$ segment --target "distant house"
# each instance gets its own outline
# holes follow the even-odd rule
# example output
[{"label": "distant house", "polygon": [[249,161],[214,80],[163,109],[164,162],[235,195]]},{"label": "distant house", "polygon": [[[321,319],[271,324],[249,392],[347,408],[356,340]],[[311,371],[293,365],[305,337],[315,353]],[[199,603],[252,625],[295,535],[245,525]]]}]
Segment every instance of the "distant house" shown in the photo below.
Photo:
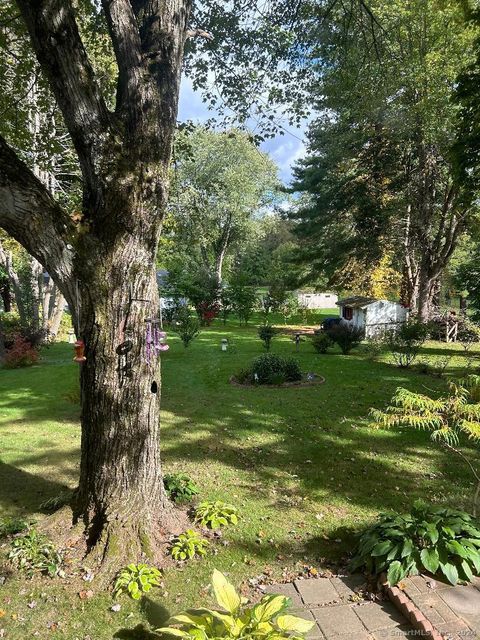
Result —
[{"label": "distant house", "polygon": [[342,321],[354,327],[363,329],[367,338],[372,337],[387,330],[398,328],[398,326],[406,321],[408,317],[408,310],[399,303],[386,300],[380,300],[370,297],[354,296],[337,301],[339,308]]},{"label": "distant house", "polygon": [[337,303],[338,297],[335,293],[314,293],[298,291],[297,296],[298,302],[302,307],[310,309],[333,309]]}]

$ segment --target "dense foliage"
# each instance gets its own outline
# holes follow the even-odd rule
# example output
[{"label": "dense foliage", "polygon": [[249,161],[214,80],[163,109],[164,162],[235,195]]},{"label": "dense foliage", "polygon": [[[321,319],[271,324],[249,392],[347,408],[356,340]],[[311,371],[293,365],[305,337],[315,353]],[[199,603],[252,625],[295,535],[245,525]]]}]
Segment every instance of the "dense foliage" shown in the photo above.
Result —
[{"label": "dense foliage", "polygon": [[469,515],[460,511],[427,505],[421,502],[415,502],[410,515],[381,514],[377,523],[370,527],[361,535],[355,555],[352,561],[352,569],[364,569],[374,575],[386,570],[389,583],[394,586],[405,577],[427,571],[433,574],[440,573],[452,584],[456,584],[458,580],[471,581],[474,574],[480,574],[480,524]]},{"label": "dense foliage", "polygon": [[325,330],[326,334],[331,340],[331,341],[339,346],[343,354],[346,355],[364,339],[364,331],[361,329],[344,323],[340,323],[332,326]]},{"label": "dense foliage", "polygon": [[265,354],[254,359],[250,366],[237,374],[236,377],[239,382],[246,384],[281,384],[287,382],[293,382],[302,380],[302,373],[298,361],[292,358],[286,358],[273,354]]},{"label": "dense foliage", "polygon": [[177,473],[175,474],[166,474],[163,478],[164,487],[169,498],[176,503],[182,503],[191,501],[193,497],[199,493],[198,487],[188,475],[183,473]]},{"label": "dense foliage", "polygon": [[189,529],[175,537],[172,543],[170,553],[175,560],[186,561],[184,560],[192,559],[196,556],[204,556],[207,552],[208,540],[204,539],[198,533],[191,529]]},{"label": "dense foliage", "polygon": [[154,587],[160,586],[161,573],[157,568],[149,566],[145,564],[135,564],[131,563],[120,571],[114,585],[114,597],[117,597],[123,593],[126,593],[135,600],[139,600],[145,592],[147,593]]},{"label": "dense foliage", "polygon": [[195,522],[211,529],[217,529],[230,524],[235,525],[238,521],[238,511],[236,507],[230,504],[220,501],[211,502],[209,501],[204,501],[199,504],[195,510]]}]

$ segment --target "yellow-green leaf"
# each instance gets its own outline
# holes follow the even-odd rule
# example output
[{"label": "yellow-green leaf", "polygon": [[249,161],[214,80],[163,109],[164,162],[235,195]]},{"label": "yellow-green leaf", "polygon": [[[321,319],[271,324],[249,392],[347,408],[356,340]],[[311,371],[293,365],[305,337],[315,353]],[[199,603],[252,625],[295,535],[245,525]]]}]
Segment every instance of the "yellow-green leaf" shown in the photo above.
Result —
[{"label": "yellow-green leaf", "polygon": [[291,631],[301,633],[306,633],[312,629],[314,625],[314,622],[305,620],[301,618],[286,614],[288,615],[282,615],[277,618],[277,624],[279,628],[283,631]]},{"label": "yellow-green leaf", "polygon": [[216,599],[219,605],[232,614],[236,612],[240,606],[241,602],[240,596],[238,595],[233,586],[230,584],[222,573],[215,569],[214,570],[212,580],[212,585]]}]

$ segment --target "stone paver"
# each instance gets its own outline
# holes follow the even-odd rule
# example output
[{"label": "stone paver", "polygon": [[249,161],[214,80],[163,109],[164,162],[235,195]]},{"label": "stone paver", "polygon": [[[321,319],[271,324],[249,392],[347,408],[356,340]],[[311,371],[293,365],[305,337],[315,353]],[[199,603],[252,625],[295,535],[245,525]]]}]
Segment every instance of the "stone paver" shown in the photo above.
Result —
[{"label": "stone paver", "polygon": [[349,600],[351,597],[356,595],[356,589],[357,589],[365,585],[365,579],[362,575],[358,575],[331,578],[330,581],[331,582],[342,599],[343,600]]},{"label": "stone paver", "polygon": [[352,606],[348,605],[338,605],[340,606],[319,608],[312,611],[322,632],[328,640],[336,638],[341,635],[347,633],[356,634],[360,637],[366,634],[366,629],[354,611]]},{"label": "stone paver", "polygon": [[450,589],[440,593],[440,596],[449,607],[461,615],[470,616],[478,615],[480,612],[480,592],[473,586],[465,586],[459,585],[454,589]]},{"label": "stone paver", "polygon": [[307,580],[298,580],[294,583],[300,594],[304,603],[307,605],[317,605],[321,606],[340,601],[339,594],[329,579],[309,579]]},{"label": "stone paver", "polygon": [[369,631],[375,631],[398,626],[405,622],[405,620],[401,614],[399,614],[395,607],[389,603],[381,603],[381,606],[377,603],[369,603],[357,606],[353,609],[364,625]]}]

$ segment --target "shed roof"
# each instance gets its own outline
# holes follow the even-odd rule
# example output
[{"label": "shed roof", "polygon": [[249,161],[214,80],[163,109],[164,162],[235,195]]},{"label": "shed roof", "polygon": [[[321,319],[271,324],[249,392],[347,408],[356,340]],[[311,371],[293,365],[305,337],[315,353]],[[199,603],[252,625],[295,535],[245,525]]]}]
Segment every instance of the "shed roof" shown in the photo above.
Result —
[{"label": "shed roof", "polygon": [[354,308],[362,308],[367,306],[378,301],[376,298],[360,296],[354,296],[338,300],[336,304],[339,306],[348,306]]}]

